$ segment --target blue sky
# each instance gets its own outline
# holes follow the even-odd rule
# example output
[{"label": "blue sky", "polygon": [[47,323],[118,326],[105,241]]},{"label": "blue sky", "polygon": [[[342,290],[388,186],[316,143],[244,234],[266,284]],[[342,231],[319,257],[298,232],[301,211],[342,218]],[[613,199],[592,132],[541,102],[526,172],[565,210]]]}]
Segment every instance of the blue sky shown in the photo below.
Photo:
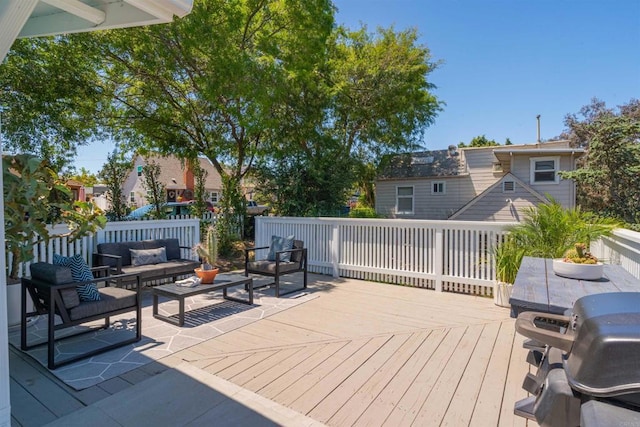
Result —
[{"label": "blue sky", "polygon": [[[541,115],[541,138],[550,139],[560,134],[564,128],[563,122],[565,114],[576,113],[595,96],[611,107],[626,103],[633,98],[640,98],[640,0],[459,0],[333,0],[337,8],[337,23],[354,29],[365,23],[371,32],[378,26],[387,27],[392,25],[398,30],[415,27],[420,35],[419,41],[430,49],[433,60],[443,62],[428,78],[436,86],[435,95],[446,104],[433,125],[425,131],[424,145],[425,149],[440,149],[483,134],[503,144],[507,137],[515,144],[536,142],[536,115]],[[93,144],[80,149],[76,165],[97,172],[105,162],[112,145]]]}]

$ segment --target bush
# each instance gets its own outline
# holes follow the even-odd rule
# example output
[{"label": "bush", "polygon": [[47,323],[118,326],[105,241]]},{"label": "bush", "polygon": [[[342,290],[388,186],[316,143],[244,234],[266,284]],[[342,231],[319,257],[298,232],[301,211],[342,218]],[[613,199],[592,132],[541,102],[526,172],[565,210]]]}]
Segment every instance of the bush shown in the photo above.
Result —
[{"label": "bush", "polygon": [[350,218],[378,218],[380,217],[376,212],[374,208],[366,207],[358,207],[350,210],[349,215]]}]

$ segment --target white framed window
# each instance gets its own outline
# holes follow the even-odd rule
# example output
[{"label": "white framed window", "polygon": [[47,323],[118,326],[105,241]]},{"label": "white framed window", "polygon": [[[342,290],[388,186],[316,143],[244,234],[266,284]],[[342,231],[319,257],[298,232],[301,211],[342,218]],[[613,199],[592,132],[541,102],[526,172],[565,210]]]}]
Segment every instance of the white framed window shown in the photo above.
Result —
[{"label": "white framed window", "polygon": [[414,186],[397,186],[396,189],[396,214],[414,214]]},{"label": "white framed window", "polygon": [[515,181],[503,181],[502,185],[502,189],[503,193],[514,193],[515,191]]},{"label": "white framed window", "polygon": [[137,167],[137,176],[142,176],[143,168],[143,167],[144,166],[140,165],[138,166]]},{"label": "white framed window", "polygon": [[446,182],[442,181],[433,181],[431,184],[431,193],[434,194],[445,194],[446,192]]},{"label": "white framed window", "polygon": [[210,195],[210,201],[213,203],[217,203],[219,201],[219,197],[218,192],[211,192]]},{"label": "white framed window", "polygon": [[537,157],[530,159],[530,182],[533,184],[555,184],[559,183],[559,173],[558,175],[560,161],[560,157]]},{"label": "white framed window", "polygon": [[135,203],[135,192],[131,191],[133,192],[130,192],[130,201],[131,203]]}]

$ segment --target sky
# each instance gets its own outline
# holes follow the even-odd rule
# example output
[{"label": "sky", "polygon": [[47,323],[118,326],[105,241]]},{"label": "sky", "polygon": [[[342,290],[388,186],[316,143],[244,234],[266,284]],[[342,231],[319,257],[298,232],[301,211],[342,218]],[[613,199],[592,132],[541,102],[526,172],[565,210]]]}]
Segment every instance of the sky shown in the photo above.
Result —
[{"label": "sky", "polygon": [[[423,147],[428,150],[441,149],[483,135],[502,144],[507,137],[515,144],[536,143],[537,134],[536,115],[540,115],[541,140],[553,139],[564,130],[564,116],[576,113],[594,97],[604,101],[609,108],[628,103],[633,98],[640,98],[640,0],[333,0],[337,9],[336,22],[354,30],[364,25],[371,31],[392,26],[398,31],[416,27],[420,44],[430,49],[432,61],[440,64],[427,78],[437,87],[433,92],[445,105],[433,124],[425,130]],[[95,143],[80,149],[75,165],[96,173],[106,161],[107,154],[114,149],[112,144]]]}]

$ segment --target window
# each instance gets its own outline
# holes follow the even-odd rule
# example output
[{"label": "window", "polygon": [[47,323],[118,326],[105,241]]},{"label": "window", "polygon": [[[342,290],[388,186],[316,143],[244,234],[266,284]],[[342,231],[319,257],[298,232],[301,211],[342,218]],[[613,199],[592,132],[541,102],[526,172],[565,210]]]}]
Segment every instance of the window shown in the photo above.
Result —
[{"label": "window", "polygon": [[137,176],[142,176],[143,167],[144,166],[141,165],[137,166]]},{"label": "window", "polygon": [[515,192],[515,182],[513,181],[503,181],[503,193],[511,193]]},{"label": "window", "polygon": [[436,182],[432,182],[431,189],[431,193],[434,194],[445,194],[446,190],[446,183],[442,181],[434,181]]},{"label": "window", "polygon": [[130,192],[130,201],[131,203],[135,203],[135,192]]},{"label": "window", "polygon": [[413,214],[414,210],[414,189],[411,185],[410,187],[397,187],[396,213],[401,214]]},{"label": "window", "polygon": [[218,192],[211,192],[210,197],[211,202],[213,203],[217,203],[218,201]]},{"label": "window", "polygon": [[559,157],[540,157],[538,158],[531,158],[530,162],[531,166],[531,178],[530,176],[531,183],[542,184],[557,184],[559,181],[558,168],[559,170]]}]

